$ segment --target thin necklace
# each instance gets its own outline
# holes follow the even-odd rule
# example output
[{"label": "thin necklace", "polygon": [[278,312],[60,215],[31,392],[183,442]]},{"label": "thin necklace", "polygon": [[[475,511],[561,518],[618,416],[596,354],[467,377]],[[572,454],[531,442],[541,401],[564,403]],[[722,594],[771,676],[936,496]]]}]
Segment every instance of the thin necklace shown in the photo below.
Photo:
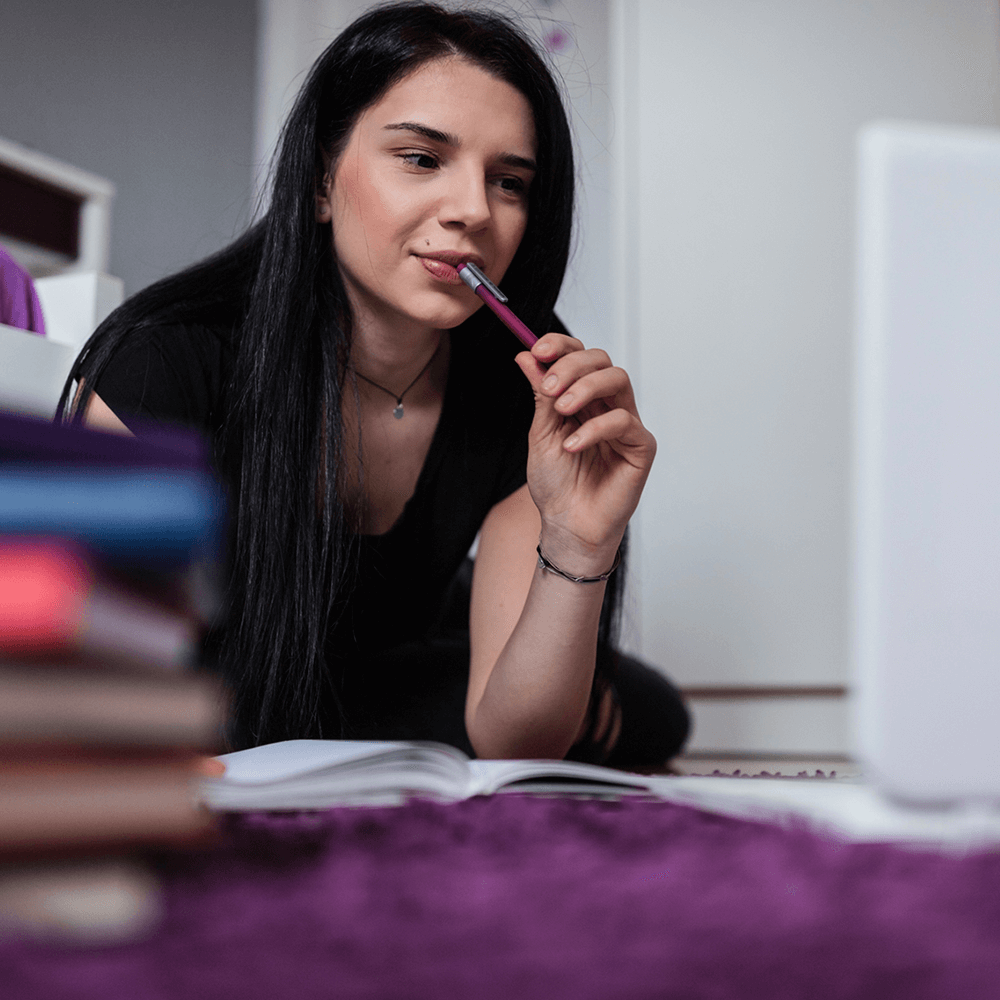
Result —
[{"label": "thin necklace", "polygon": [[355,368],[351,367],[354,374],[376,388],[386,393],[396,400],[396,405],[392,411],[394,418],[398,420],[404,418],[403,398],[409,391],[422,377],[427,371],[436,357],[440,347],[440,340],[438,346],[425,365],[407,387],[398,396],[390,390],[367,377]]}]

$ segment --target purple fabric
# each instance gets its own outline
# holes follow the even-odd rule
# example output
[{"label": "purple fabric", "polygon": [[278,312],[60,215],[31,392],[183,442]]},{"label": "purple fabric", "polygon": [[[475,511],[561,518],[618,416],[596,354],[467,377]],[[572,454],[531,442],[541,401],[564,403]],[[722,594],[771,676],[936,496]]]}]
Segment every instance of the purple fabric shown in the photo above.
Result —
[{"label": "purple fabric", "polygon": [[580,1000],[618,998],[810,1000],[984,1000],[1000,997],[1000,855],[985,852],[956,857],[889,846],[843,844],[806,831],[712,815],[674,804],[631,800],[608,802],[498,796],[443,806],[420,800],[403,807],[231,819],[222,846],[210,853],[172,857],[164,862],[167,916],[157,935],[144,943],[90,951],[8,944],[0,948],[0,995],[21,1000],[207,998],[435,998]]},{"label": "purple fabric", "polygon": [[45,329],[43,314],[31,276],[0,246],[0,323],[44,335]]}]

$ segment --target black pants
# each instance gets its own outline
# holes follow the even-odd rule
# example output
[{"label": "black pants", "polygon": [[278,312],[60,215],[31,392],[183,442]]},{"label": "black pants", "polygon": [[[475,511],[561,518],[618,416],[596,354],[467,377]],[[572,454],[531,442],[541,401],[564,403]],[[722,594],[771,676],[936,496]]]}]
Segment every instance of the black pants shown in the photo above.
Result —
[{"label": "black pants", "polygon": [[[456,746],[471,757],[475,755],[463,722],[469,673],[468,594],[460,589],[455,596],[455,606],[430,639],[400,646],[367,662],[345,682],[343,694],[351,728],[343,735],[356,739],[431,739]],[[618,654],[612,680],[621,712],[621,736],[608,756],[586,741],[572,747],[566,758],[591,761],[625,769],[660,766],[681,751],[690,730],[690,717],[679,691],[663,674],[635,659]]]}]

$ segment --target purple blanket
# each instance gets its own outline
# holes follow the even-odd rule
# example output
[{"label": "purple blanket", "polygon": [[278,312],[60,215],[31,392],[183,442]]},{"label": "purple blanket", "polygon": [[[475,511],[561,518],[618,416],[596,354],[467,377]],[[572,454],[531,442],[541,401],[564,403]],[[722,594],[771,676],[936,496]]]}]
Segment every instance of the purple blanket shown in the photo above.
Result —
[{"label": "purple blanket", "polygon": [[0,323],[45,335],[45,328],[43,314],[31,277],[4,249],[0,246]]},{"label": "purple blanket", "polygon": [[419,800],[403,807],[229,819],[224,845],[208,853],[171,856],[163,861],[167,916],[155,937],[143,943],[89,951],[9,943],[0,949],[0,995],[11,1000],[210,998],[434,998],[579,1000],[621,998],[837,1000],[982,1000],[1000,997],[1000,854],[950,856],[889,846],[843,844],[806,831],[712,815],[674,804],[633,800],[606,802],[499,796],[446,806]]}]

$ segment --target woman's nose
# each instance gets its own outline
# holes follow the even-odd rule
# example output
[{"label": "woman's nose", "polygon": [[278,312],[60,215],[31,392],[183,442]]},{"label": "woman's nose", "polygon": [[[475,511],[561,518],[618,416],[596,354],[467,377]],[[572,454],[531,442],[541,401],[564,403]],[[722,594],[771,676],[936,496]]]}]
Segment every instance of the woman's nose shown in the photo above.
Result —
[{"label": "woman's nose", "polygon": [[486,182],[481,172],[467,171],[456,172],[451,176],[439,210],[439,220],[442,225],[458,226],[471,231],[479,231],[490,222],[491,213]]}]

